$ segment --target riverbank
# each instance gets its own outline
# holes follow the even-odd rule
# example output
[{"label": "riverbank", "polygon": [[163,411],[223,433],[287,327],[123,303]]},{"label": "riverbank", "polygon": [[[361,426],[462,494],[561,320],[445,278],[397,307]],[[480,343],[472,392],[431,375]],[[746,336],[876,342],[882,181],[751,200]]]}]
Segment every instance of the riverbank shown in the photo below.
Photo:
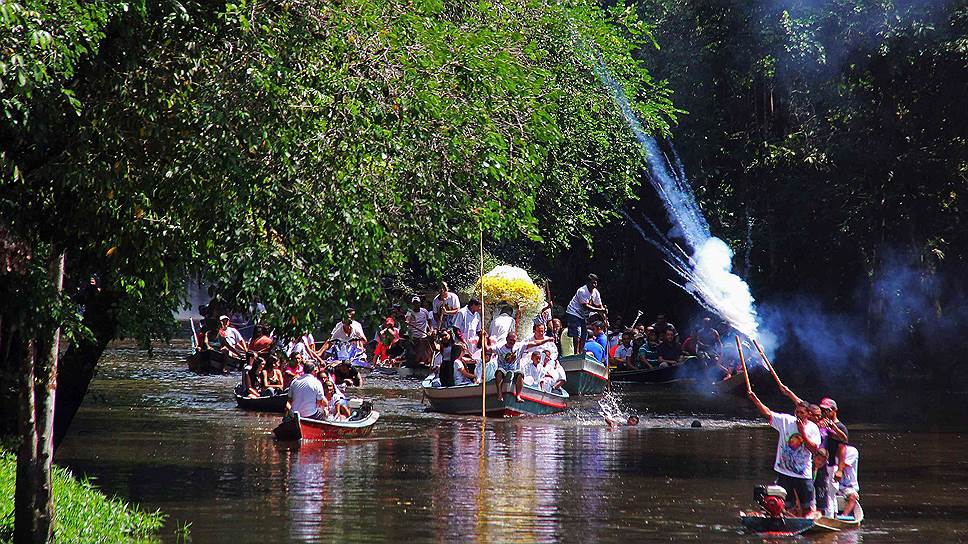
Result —
[{"label": "riverbank", "polygon": [[[54,466],[53,482],[56,518],[55,530],[58,542],[90,542],[109,543],[152,542],[166,517],[160,511],[146,512],[122,500],[107,496],[85,479],[77,479],[66,469]],[[0,452],[0,542],[5,543],[13,539],[13,502],[16,474],[16,456],[8,452]]]}]

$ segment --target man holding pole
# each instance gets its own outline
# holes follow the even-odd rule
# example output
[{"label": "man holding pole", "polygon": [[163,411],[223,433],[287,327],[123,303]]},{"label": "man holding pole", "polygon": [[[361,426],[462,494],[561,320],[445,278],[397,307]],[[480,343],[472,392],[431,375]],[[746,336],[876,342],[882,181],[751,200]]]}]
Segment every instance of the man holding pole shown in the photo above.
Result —
[{"label": "man holding pole", "polygon": [[566,314],[568,325],[568,332],[573,341],[574,353],[584,353],[584,346],[586,335],[587,320],[592,311],[604,314],[608,312],[602,303],[600,294],[597,288],[599,279],[595,274],[589,274],[586,285],[580,287],[566,308]]}]

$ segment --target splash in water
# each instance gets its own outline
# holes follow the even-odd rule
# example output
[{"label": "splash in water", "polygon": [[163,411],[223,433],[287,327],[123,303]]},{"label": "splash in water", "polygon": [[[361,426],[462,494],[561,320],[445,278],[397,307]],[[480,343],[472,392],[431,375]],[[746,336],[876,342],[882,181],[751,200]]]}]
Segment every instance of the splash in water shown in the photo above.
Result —
[{"label": "splash in water", "polygon": [[[667,263],[684,281],[680,286],[704,307],[720,316],[740,332],[752,338],[758,337],[759,324],[753,298],[747,283],[732,271],[733,251],[726,243],[711,234],[709,226],[682,169],[680,160],[673,150],[674,163],[666,159],[654,138],[648,134],[634,113],[622,87],[610,74],[601,58],[597,58],[595,71],[609,91],[610,95],[638,141],[646,153],[650,182],[660,197],[674,227],[667,237],[659,232],[659,241],[651,242],[665,254]],[[671,238],[682,239],[690,253],[673,243]],[[649,238],[637,225],[644,237]]]}]

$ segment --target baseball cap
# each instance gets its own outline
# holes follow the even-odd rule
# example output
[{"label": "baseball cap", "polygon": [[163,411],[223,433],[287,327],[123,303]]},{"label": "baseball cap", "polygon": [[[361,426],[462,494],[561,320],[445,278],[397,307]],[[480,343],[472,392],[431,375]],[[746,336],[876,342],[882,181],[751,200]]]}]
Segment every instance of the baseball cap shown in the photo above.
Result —
[{"label": "baseball cap", "polygon": [[838,410],[837,403],[833,399],[829,398],[825,398],[820,401],[819,407],[823,408],[827,408],[833,410]]},{"label": "baseball cap", "polygon": [[228,320],[230,320],[229,316],[223,314],[219,317],[219,321]]}]

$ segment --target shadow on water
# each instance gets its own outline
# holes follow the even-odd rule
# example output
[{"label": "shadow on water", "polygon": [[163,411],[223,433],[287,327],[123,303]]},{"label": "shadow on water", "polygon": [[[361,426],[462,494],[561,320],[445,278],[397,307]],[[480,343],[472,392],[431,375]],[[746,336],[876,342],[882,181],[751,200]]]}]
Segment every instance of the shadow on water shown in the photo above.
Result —
[{"label": "shadow on water", "polygon": [[[371,438],[294,447],[276,443],[269,434],[278,416],[239,412],[234,406],[231,376],[197,377],[186,372],[179,351],[161,351],[151,360],[135,350],[111,350],[105,357],[90,393],[56,461],[93,478],[107,491],[171,515],[164,539],[174,540],[172,529],[189,521],[196,542],[237,542],[257,539],[275,542],[406,540],[521,542],[554,541],[653,542],[675,540],[711,542],[764,542],[740,532],[735,513],[749,506],[752,486],[770,479],[776,435],[743,400],[698,393],[689,388],[616,386],[622,408],[643,417],[638,428],[605,428],[595,399],[580,399],[566,412],[551,417],[488,421],[482,457],[479,418],[451,417],[425,411],[417,382],[373,378],[363,392],[383,415]],[[953,541],[968,537],[968,461],[958,432],[910,431],[908,426],[877,419],[850,426],[860,451],[862,494],[868,519],[861,531],[781,542],[849,543]],[[689,426],[695,418],[703,422],[700,429]]]}]

